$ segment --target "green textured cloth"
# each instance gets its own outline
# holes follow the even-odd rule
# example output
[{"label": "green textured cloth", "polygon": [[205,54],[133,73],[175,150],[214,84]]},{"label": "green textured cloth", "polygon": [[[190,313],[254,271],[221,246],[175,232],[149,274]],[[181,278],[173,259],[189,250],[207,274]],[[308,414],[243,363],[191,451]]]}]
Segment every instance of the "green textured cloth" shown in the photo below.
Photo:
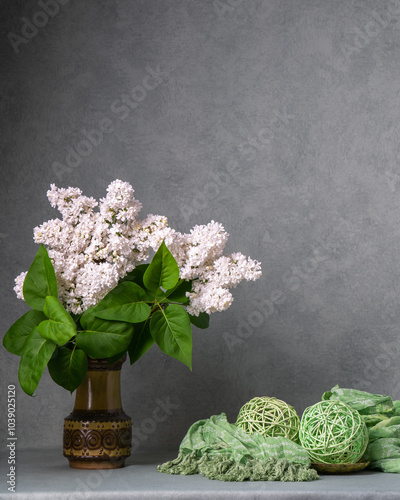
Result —
[{"label": "green textured cloth", "polygon": [[329,400],[342,401],[358,411],[362,416],[366,423],[369,433],[369,443],[363,458],[372,462],[368,467],[379,469],[386,472],[400,473],[400,401],[392,401],[392,397],[379,395],[353,389],[344,389],[336,386],[330,391],[325,392],[322,398],[324,400]]},{"label": "green textured cloth", "polygon": [[177,458],[159,466],[158,470],[163,473],[188,475],[199,473],[210,479],[216,479],[224,481],[306,481],[318,479],[316,471],[310,468],[310,461],[306,452],[301,446],[283,437],[265,438],[256,432],[251,435],[246,433],[240,428],[228,422],[225,414],[221,413],[204,420],[197,421],[190,427],[179,448],[179,454]]}]

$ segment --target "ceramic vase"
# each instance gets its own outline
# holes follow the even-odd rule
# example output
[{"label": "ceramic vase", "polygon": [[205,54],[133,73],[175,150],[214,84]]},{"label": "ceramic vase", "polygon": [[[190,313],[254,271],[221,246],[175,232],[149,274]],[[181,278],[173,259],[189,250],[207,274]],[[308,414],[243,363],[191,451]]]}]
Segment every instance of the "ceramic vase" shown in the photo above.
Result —
[{"label": "ceramic vase", "polygon": [[124,467],[125,459],[130,456],[132,431],[131,420],[124,412],[122,408],[120,388],[120,376],[122,364],[126,359],[126,355],[118,361],[110,365],[107,359],[94,359],[88,358],[88,370],[85,378],[81,385],[76,389],[75,403],[72,413],[64,419],[63,452],[64,456],[68,458],[70,467],[81,469],[111,469]]}]

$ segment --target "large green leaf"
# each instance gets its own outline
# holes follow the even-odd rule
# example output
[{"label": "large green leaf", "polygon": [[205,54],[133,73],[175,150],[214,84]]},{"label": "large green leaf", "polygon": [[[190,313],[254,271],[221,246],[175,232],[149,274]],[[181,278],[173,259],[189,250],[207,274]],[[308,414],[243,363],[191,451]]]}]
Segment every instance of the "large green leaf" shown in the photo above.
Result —
[{"label": "large green leaf", "polygon": [[40,311],[34,310],[30,310],[15,322],[9,329],[3,339],[3,347],[11,353],[21,356],[26,342],[32,330],[40,324],[47,317]]},{"label": "large green leaf", "polygon": [[67,311],[64,308],[57,298],[51,296],[47,296],[45,302],[43,312],[49,319],[41,322],[38,327],[38,331],[42,337],[53,341],[58,345],[63,345],[74,336],[76,335],[76,325],[74,321]]},{"label": "large green leaf", "polygon": [[77,349],[71,349],[64,347],[58,347],[48,365],[49,372],[53,380],[58,384],[72,393],[84,380],[87,370],[88,365],[87,356],[83,350]]},{"label": "large green leaf", "polygon": [[27,304],[34,309],[42,311],[43,309],[46,297],[51,296],[58,297],[57,282],[53,266],[46,249],[42,243],[37,253],[24,281],[23,288],[23,295]]},{"label": "large green leaf", "polygon": [[153,258],[143,277],[144,284],[147,289],[153,291],[157,291],[160,287],[166,290],[173,288],[177,283],[179,279],[179,269],[176,261],[168,249],[163,241]]},{"label": "large green leaf", "polygon": [[202,312],[198,315],[200,316],[195,316],[189,315],[191,323],[197,327],[201,329],[205,329],[209,327],[209,323],[210,317],[206,312]]},{"label": "large green leaf", "polygon": [[135,282],[137,284],[143,288],[144,287],[143,278],[145,272],[149,265],[150,264],[143,264],[136,266],[133,270],[128,273],[122,278],[118,281],[121,283],[127,281]]},{"label": "large green leaf", "polygon": [[154,340],[150,332],[149,321],[144,322],[134,326],[134,333],[131,341],[128,347],[128,351],[131,365],[143,356],[147,352],[154,343]]},{"label": "large green leaf", "polygon": [[32,396],[49,361],[56,347],[56,344],[50,340],[44,339],[39,333],[36,327],[35,327],[27,339],[25,345],[21,358],[19,368],[18,377],[21,387],[28,395]]},{"label": "large green leaf", "polygon": [[150,331],[152,336],[162,351],[168,355],[177,359],[183,363],[191,369],[192,365],[192,337],[190,320],[189,316],[182,306],[175,304],[171,304],[163,311],[159,310],[152,315],[150,322]]},{"label": "large green leaf", "polygon": [[109,320],[119,321],[133,323],[140,323],[148,318],[151,310],[148,304],[149,300],[145,291],[140,286],[135,283],[126,281],[120,284],[107,294],[92,311],[92,314],[99,318]]},{"label": "large green leaf", "polygon": [[132,338],[133,332],[133,326],[129,324],[121,322],[103,320],[90,314],[83,314],[80,321],[84,331],[78,333],[76,339],[77,346],[83,350],[86,354],[95,359],[104,358],[109,358],[119,353],[126,352],[128,346]]}]

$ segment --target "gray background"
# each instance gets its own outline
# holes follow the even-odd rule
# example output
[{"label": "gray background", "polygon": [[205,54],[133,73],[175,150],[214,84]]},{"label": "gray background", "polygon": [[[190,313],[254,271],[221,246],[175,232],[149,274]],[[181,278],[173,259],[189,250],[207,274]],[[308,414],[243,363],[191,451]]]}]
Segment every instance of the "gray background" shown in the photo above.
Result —
[{"label": "gray background", "polygon": [[[193,372],[154,348],[135,365],[123,367],[123,405],[139,432],[135,447],[144,450],[175,449],[191,422],[224,411],[233,422],[241,405],[254,396],[271,395],[293,404],[299,413],[320,399],[322,393],[336,384],[400,397],[399,280],[400,215],[399,176],[400,1],[345,0],[191,1],[66,0],[46,23],[39,2],[6,0],[1,5],[1,120],[2,170],[0,223],[2,335],[27,308],[13,293],[13,277],[29,267],[37,248],[32,239],[32,228],[57,215],[45,197],[50,184],[80,187],[88,196],[103,197],[108,183],[117,178],[131,182],[143,207],[142,215],[156,213],[168,216],[171,226],[182,231],[213,219],[223,223],[230,236],[227,252],[240,251],[262,262],[264,276],[255,283],[243,283],[234,291],[235,301],[229,311],[213,315],[208,331],[194,330]],[[23,447],[61,446],[63,418],[71,411],[74,399],[45,374],[33,399],[18,390],[18,446]],[[67,154],[85,139],[83,131],[97,130],[106,117],[114,127],[77,166],[67,166]],[[0,354],[1,402],[8,384],[17,384],[18,358],[1,349]],[[13,47],[7,34],[21,35],[26,24],[34,21],[42,26],[25,42]],[[160,70],[158,86],[144,94],[139,91],[150,68]],[[164,421],[155,423],[151,416],[161,403],[172,403]],[[139,100],[135,109],[115,110],[132,91]],[[5,404],[0,412],[1,432],[6,426]]]}]

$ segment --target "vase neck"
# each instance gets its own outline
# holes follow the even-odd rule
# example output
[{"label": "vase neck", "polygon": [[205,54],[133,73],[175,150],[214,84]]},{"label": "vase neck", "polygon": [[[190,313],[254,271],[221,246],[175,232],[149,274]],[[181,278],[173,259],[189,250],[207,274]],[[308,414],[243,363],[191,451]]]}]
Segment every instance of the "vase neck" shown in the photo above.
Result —
[{"label": "vase neck", "polygon": [[120,377],[122,362],[117,367],[112,365],[110,367],[101,360],[96,364],[96,360],[90,360],[88,370],[85,378],[81,385],[77,388],[76,393],[74,410],[118,410],[122,409],[120,386]]}]

